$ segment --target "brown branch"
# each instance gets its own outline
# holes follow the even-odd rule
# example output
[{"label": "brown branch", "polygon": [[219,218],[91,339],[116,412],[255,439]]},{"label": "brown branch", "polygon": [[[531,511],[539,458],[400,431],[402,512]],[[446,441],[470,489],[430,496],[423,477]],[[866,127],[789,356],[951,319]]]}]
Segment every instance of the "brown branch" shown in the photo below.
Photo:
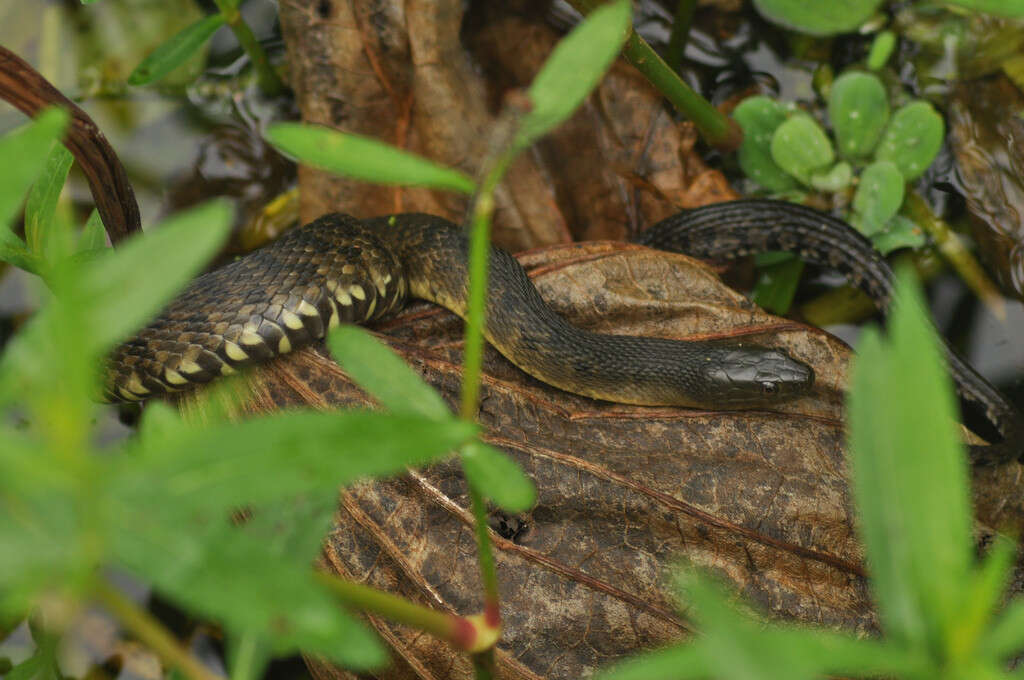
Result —
[{"label": "brown branch", "polygon": [[141,231],[139,208],[125,170],[111,145],[88,114],[66,97],[29,64],[11,51],[0,45],[0,97],[31,117],[49,107],[60,106],[70,113],[72,121],[63,143],[74,156],[87,178],[97,208],[112,243],[116,244],[133,233]]}]

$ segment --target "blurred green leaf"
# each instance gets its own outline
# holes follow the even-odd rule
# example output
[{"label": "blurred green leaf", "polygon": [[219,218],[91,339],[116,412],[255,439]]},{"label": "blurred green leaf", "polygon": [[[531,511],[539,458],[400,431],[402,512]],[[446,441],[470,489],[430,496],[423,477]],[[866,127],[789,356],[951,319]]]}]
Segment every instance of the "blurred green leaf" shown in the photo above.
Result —
[{"label": "blurred green leaf", "polygon": [[184,63],[196,53],[224,23],[224,17],[219,12],[199,20],[183,29],[163,43],[137,65],[128,78],[128,84],[137,86],[144,85],[157,81]]},{"label": "blurred green leaf", "polygon": [[790,29],[818,36],[823,36],[852,31],[869,19],[881,4],[883,0],[845,0],[841,2],[821,2],[809,3],[802,0],[754,0],[754,4],[758,11],[769,20]]},{"label": "blurred green leaf", "polygon": [[804,113],[798,113],[781,124],[773,134],[770,149],[773,160],[779,167],[805,184],[809,183],[812,174],[832,164],[835,159],[834,151],[830,141],[818,123],[810,116]]},{"label": "blurred green leaf", "polygon": [[93,251],[104,250],[107,246],[106,231],[103,223],[98,211],[94,209],[91,213],[79,236],[76,247],[76,251],[80,253],[86,253]]},{"label": "blurred green leaf", "polygon": [[804,266],[803,262],[799,258],[791,257],[784,261],[758,267],[759,276],[751,296],[755,303],[765,309],[777,314],[786,314],[791,306]]},{"label": "blurred green leaf", "polygon": [[856,158],[866,156],[874,149],[889,119],[889,107],[887,94],[881,80],[873,74],[853,71],[844,74],[834,81],[830,94],[828,109],[840,153],[848,157]]},{"label": "blurred green leaf", "polygon": [[1019,654],[1024,647],[1024,598],[1018,597],[1008,604],[1004,610],[996,618],[995,623],[981,640],[981,652],[983,656],[988,656],[1000,659],[1005,659]]},{"label": "blurred green leaf", "polygon": [[61,143],[55,142],[51,148],[42,171],[29,193],[25,208],[25,225],[26,243],[29,250],[42,260],[52,264],[70,252],[69,243],[60,243],[67,240],[69,234],[61,226],[56,218],[57,203],[73,161],[73,156]]},{"label": "blurred green leaf", "polygon": [[515,143],[517,149],[526,148],[569,117],[596,86],[619,52],[628,35],[631,24],[631,6],[629,0],[615,0],[599,7],[587,15],[577,27],[557,44],[532,82],[527,93],[532,107],[522,119]]},{"label": "blurred green leaf", "polygon": [[[143,439],[139,455],[122,465],[113,481],[121,497],[134,497],[140,508],[150,505],[174,505],[183,514],[198,508],[228,511],[243,505],[260,505],[304,494],[325,493],[332,497],[338,486],[363,478],[394,474],[408,467],[429,463],[447,455],[471,438],[476,432],[475,425],[452,419],[441,422],[417,416],[350,411],[341,413],[293,412],[201,428],[163,424],[162,436]],[[159,488],[154,490],[152,480],[159,480]]]},{"label": "blurred green leaf", "polygon": [[897,40],[896,34],[890,30],[886,30],[879,33],[875,38],[872,43],[866,62],[867,67],[873,71],[877,71],[881,69],[889,59],[893,52],[896,46]]},{"label": "blurred green leaf", "polygon": [[339,132],[325,127],[296,123],[278,123],[267,128],[266,137],[277,149],[293,156],[301,163],[373,183],[421,186],[470,194],[474,192],[476,187],[472,179],[460,171],[437,164],[429,160],[371,138]]},{"label": "blurred green leaf", "polygon": [[848,400],[850,461],[862,539],[865,545],[872,586],[886,638],[907,649],[945,650],[964,608],[962,587],[969,579],[973,552],[966,458],[958,436],[952,386],[944,369],[940,347],[911,272],[902,269],[897,277],[887,342],[873,329],[864,332],[855,361]]},{"label": "blurred green leaf", "polygon": [[910,103],[896,111],[884,133],[876,151],[876,159],[890,161],[896,165],[906,181],[911,181],[921,176],[928,167],[933,162],[941,147],[944,136],[944,126],[943,119],[928,102],[921,100]]},{"label": "blurred green leaf", "polygon": [[0,167],[0,258],[21,265],[8,257],[14,258],[25,257],[25,244],[9,228],[25,199],[27,191],[47,163],[48,152],[55,140],[59,139],[67,125],[69,117],[65,111],[58,109],[48,109],[42,113],[29,125],[0,139],[0,158],[7,159]]},{"label": "blurred green leaf", "polygon": [[1005,537],[997,535],[986,556],[972,573],[969,581],[962,585],[964,605],[955,622],[951,637],[948,642],[952,657],[967,662],[978,657],[977,651],[980,646],[983,650],[989,644],[984,640],[1007,587],[1017,554],[1017,546],[1015,542]]},{"label": "blurred green leaf", "polygon": [[888,161],[876,161],[864,169],[860,177],[859,183],[852,202],[852,207],[858,219],[854,220],[855,226],[866,235],[871,236],[884,230],[887,223],[895,216],[903,202],[905,187],[904,178],[895,165]]},{"label": "blurred green leaf", "polygon": [[381,665],[388,658],[372,634],[337,606],[330,594],[314,579],[312,564],[279,554],[265,544],[261,533],[250,534],[244,525],[235,527],[226,515],[182,521],[150,507],[143,512],[133,506],[113,506],[109,519],[116,562],[152,584],[158,592],[197,613],[220,622],[232,632],[257,635],[268,642],[273,655],[302,652],[320,655],[359,671]]},{"label": "blurred green leaf", "polygon": [[474,441],[463,446],[460,452],[462,465],[467,478],[472,485],[501,508],[511,513],[524,512],[532,507],[536,500],[536,490],[532,481],[524,473],[515,461],[498,449],[478,441]]},{"label": "blurred green leaf", "polygon": [[327,343],[333,357],[353,379],[390,412],[398,414],[416,414],[440,420],[451,419],[452,412],[437,392],[433,389],[395,353],[376,339],[366,330],[357,326],[343,325],[331,331],[328,336]]},{"label": "blurred green leaf", "polygon": [[796,181],[776,164],[771,155],[771,139],[775,131],[786,119],[785,107],[769,97],[755,96],[744,99],[734,110],[733,117],[743,130],[744,135],[742,144],[738,151],[738,160],[745,175],[767,189],[774,192],[784,191],[797,186]]}]

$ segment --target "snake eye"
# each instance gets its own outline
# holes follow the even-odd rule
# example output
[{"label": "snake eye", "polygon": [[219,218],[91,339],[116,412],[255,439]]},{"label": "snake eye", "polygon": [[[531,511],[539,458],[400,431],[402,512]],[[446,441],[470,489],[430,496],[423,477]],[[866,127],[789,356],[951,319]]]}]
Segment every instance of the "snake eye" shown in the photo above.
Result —
[{"label": "snake eye", "polygon": [[766,381],[762,383],[762,390],[765,395],[772,395],[776,394],[778,390],[778,385],[775,383]]}]

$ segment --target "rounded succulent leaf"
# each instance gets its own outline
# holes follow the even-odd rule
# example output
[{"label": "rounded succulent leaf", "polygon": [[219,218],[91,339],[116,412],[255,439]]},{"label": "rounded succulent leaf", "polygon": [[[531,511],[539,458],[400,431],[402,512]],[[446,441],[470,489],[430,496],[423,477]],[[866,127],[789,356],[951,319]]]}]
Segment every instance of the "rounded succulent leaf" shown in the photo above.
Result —
[{"label": "rounded succulent leaf", "polygon": [[876,151],[876,158],[893,162],[908,182],[920,177],[936,157],[941,147],[944,136],[944,121],[928,101],[916,100],[901,108],[893,114]]},{"label": "rounded succulent leaf", "polygon": [[890,220],[882,231],[873,235],[871,240],[876,249],[885,255],[895,250],[906,247],[918,247],[924,245],[926,238],[921,228],[913,221],[901,215],[896,215]]},{"label": "rounded succulent leaf", "polygon": [[771,141],[771,156],[778,166],[805,184],[809,183],[811,174],[832,164],[835,159],[835,155],[831,142],[819,124],[809,115],[801,113],[789,118],[776,129]]},{"label": "rounded succulent leaf", "polygon": [[804,0],[754,0],[755,7],[766,18],[785,27],[813,35],[821,36],[850,31],[858,27],[871,17],[881,3],[881,0],[844,0],[840,2],[808,2]]},{"label": "rounded succulent leaf", "polygon": [[819,171],[811,175],[810,180],[811,186],[820,191],[832,193],[838,192],[843,190],[851,184],[853,175],[851,165],[845,161],[841,161],[832,167],[826,170]]},{"label": "rounded succulent leaf", "polygon": [[905,180],[896,165],[889,161],[877,161],[864,168],[852,204],[857,219],[853,223],[866,235],[871,236],[884,230],[888,221],[896,214],[903,202],[905,187]]},{"label": "rounded succulent leaf", "polygon": [[734,110],[733,117],[744,131],[743,142],[738,151],[739,163],[745,175],[767,189],[776,192],[785,191],[796,186],[794,179],[778,166],[772,158],[770,148],[773,133],[786,119],[785,107],[774,100],[763,96],[754,96],[743,100]]},{"label": "rounded succulent leaf", "polygon": [[855,158],[867,156],[876,145],[888,121],[890,111],[885,89],[879,78],[872,74],[860,72],[847,72],[838,78],[832,85],[828,108],[840,153],[845,156]]}]

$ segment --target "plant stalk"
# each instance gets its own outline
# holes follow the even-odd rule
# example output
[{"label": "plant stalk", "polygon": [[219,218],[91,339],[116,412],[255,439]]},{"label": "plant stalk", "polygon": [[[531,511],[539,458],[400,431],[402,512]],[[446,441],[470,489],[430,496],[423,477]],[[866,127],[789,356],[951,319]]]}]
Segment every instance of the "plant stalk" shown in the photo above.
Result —
[{"label": "plant stalk", "polygon": [[364,585],[345,580],[324,572],[316,572],[317,579],[328,588],[346,605],[355,610],[377,614],[392,621],[408,625],[446,641],[461,649],[470,649],[477,636],[476,626],[468,619],[455,615],[438,611],[416,604],[398,596]]},{"label": "plant stalk", "polygon": [[267,55],[239,11],[237,0],[213,0],[227,24],[231,29],[239,43],[250,58],[257,73],[259,87],[267,96],[274,96],[280,94],[284,88],[284,84],[270,63]]},{"label": "plant stalk", "polygon": [[97,579],[93,591],[108,610],[145,644],[170,666],[178,668],[192,680],[223,680],[219,675],[212,672],[202,664],[174,638],[172,634],[152,616],[102,579]]}]

